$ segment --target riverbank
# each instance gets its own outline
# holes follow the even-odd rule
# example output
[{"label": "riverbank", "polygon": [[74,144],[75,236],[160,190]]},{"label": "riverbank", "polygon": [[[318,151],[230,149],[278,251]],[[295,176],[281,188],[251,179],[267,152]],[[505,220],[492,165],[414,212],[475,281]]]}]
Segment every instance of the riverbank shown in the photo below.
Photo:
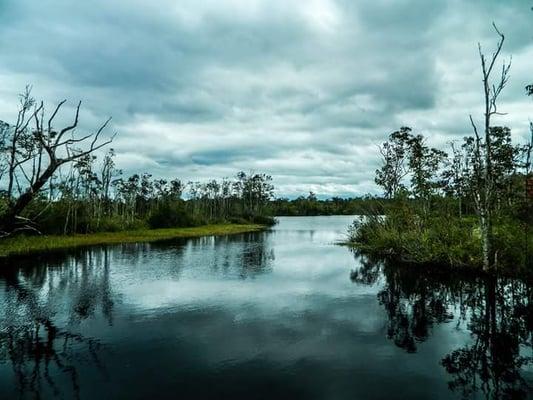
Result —
[{"label": "riverbank", "polygon": [[228,235],[260,231],[266,228],[264,225],[252,224],[217,224],[186,228],[152,229],[115,232],[70,235],[68,236],[51,235],[35,236],[22,236],[0,240],[0,258],[21,255],[28,255],[57,250],[61,250],[94,245],[115,244],[141,242],[149,242],[179,238],[190,238],[204,236],[215,236]]}]

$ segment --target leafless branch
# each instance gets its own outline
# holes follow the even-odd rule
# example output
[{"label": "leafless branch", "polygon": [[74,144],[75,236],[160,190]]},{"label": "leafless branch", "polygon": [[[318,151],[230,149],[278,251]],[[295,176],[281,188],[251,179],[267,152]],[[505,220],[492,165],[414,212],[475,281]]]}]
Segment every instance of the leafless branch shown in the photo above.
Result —
[{"label": "leafless branch", "polygon": [[76,128],[78,124],[79,116],[79,112],[81,105],[81,101],[79,101],[76,111],[74,122],[70,125],[62,129],[57,137],[56,142],[57,143],[59,142],[61,138],[65,133],[70,131]]},{"label": "leafless branch", "polygon": [[52,123],[58,112],[63,105],[64,104],[66,103],[66,99],[59,102],[51,116],[48,121],[48,131],[51,132],[52,130]]}]

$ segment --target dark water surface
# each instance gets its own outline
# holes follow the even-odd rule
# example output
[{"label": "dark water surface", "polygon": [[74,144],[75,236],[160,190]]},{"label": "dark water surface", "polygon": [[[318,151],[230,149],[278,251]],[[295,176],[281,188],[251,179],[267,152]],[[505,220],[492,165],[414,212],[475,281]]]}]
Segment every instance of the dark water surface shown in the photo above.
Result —
[{"label": "dark water surface", "polygon": [[385,267],[350,253],[349,249],[332,244],[344,235],[351,217],[282,218],[273,231],[223,237],[101,247],[31,260],[16,260],[0,269],[0,398],[56,398],[109,399],[164,398],[383,399],[526,398],[531,395],[527,384],[533,383],[533,371],[530,366],[533,319],[531,287],[519,281],[456,277],[441,278],[426,276],[419,271]]}]

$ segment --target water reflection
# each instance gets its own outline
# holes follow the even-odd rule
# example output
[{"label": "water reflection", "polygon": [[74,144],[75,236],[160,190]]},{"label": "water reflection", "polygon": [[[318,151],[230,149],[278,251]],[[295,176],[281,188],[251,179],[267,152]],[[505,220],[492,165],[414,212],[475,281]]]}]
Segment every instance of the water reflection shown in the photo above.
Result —
[{"label": "water reflection", "polygon": [[471,342],[457,348],[442,358],[441,364],[450,376],[449,388],[467,398],[480,394],[487,399],[511,398],[516,399],[527,398],[531,392],[524,375],[530,373],[528,367],[532,361],[531,353],[532,345],[533,314],[532,291],[530,284],[513,279],[488,277],[475,278],[458,274],[451,275],[431,275],[415,268],[399,268],[364,258],[359,267],[351,272],[351,281],[371,285],[384,276],[385,284],[377,296],[388,317],[387,337],[399,347],[410,353],[416,352],[419,345],[430,337],[433,325],[453,321],[457,329],[464,328],[470,332]]},{"label": "water reflection", "polygon": [[[179,279],[187,275],[187,270],[192,265],[200,267],[191,272],[226,277],[252,278],[268,272],[275,257],[273,249],[265,246],[265,233],[240,234],[237,241],[232,237],[209,237],[190,240],[178,240],[149,244],[145,243],[95,247],[64,253],[57,253],[39,257],[38,262],[30,257],[4,261],[0,268],[0,364],[9,365],[17,386],[16,391],[19,398],[45,398],[49,397],[80,398],[79,368],[97,370],[103,378],[109,378],[109,372],[100,357],[103,346],[98,338],[85,335],[81,333],[92,325],[104,324],[113,327],[115,305],[122,302],[121,284],[132,278],[126,275],[141,272],[141,279],[146,278],[145,273],[155,273],[155,279]],[[159,271],[150,268],[147,272],[143,266],[154,264],[154,257],[159,263]],[[122,270],[111,280],[111,263]]]},{"label": "water reflection", "polygon": [[[109,263],[108,250],[84,252],[76,256],[47,258],[42,268],[11,268],[6,265],[2,266],[0,277],[3,289],[1,296],[3,306],[0,312],[0,362],[9,364],[16,380],[17,390],[20,399],[29,396],[39,399],[49,393],[59,397],[79,398],[80,390],[78,376],[77,358],[80,353],[89,355],[89,363],[105,376],[106,370],[99,358],[100,345],[99,341],[76,332],[73,326],[93,315],[98,308],[110,325],[112,321],[113,304],[109,278]],[[28,264],[29,260],[18,260],[19,265]]]},{"label": "water reflection", "polygon": [[187,240],[171,240],[148,244],[132,244],[123,246],[123,252],[128,254],[130,262],[135,265],[153,262],[154,256],[159,261],[163,261],[163,273],[168,276],[171,270],[174,278],[178,278],[182,275],[192,273],[198,275],[222,278],[229,278],[238,277],[242,279],[252,278],[270,272],[272,266],[272,262],[275,258],[274,249],[268,244],[268,233],[262,232],[253,232],[235,236],[221,236],[203,237]]},{"label": "water reflection", "polygon": [[331,244],[342,236],[351,217],[284,218],[273,231],[232,236],[90,248],[32,259],[12,260],[0,266],[0,398],[177,398],[385,398],[390,399],[527,398],[533,377],[531,359],[531,333],[532,327],[531,284],[507,279],[490,280],[465,276],[431,276],[412,269],[398,268],[352,254],[345,248]]}]

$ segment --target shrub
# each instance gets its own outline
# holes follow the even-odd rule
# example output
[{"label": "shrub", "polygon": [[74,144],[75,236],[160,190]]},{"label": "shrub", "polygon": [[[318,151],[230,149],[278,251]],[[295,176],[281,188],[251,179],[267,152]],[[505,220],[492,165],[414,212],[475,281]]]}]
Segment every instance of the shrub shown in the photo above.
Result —
[{"label": "shrub", "polygon": [[428,216],[424,218],[408,207],[398,207],[391,210],[386,216],[376,215],[367,216],[355,221],[349,229],[349,240],[367,252],[395,257],[408,262],[427,264],[431,263],[452,266],[466,266],[479,265],[481,258],[481,245],[479,237],[474,234],[475,220],[467,218],[461,219],[442,216]]},{"label": "shrub", "polygon": [[128,230],[140,230],[149,228],[146,221],[136,218],[132,220],[125,220],[119,217],[103,217],[98,220],[91,221],[90,226],[91,232],[118,232]]},{"label": "shrub", "polygon": [[277,221],[274,217],[269,216],[257,215],[251,218],[251,222],[255,224],[270,226],[276,225]]},{"label": "shrub", "polygon": [[150,214],[148,218],[148,223],[151,229],[161,228],[188,227],[201,225],[202,222],[197,220],[182,207],[180,203],[163,203],[156,207]]},{"label": "shrub", "polygon": [[229,219],[228,217],[228,222],[230,222],[232,224],[237,224],[242,225],[249,224],[249,221],[242,217],[230,217]]}]

